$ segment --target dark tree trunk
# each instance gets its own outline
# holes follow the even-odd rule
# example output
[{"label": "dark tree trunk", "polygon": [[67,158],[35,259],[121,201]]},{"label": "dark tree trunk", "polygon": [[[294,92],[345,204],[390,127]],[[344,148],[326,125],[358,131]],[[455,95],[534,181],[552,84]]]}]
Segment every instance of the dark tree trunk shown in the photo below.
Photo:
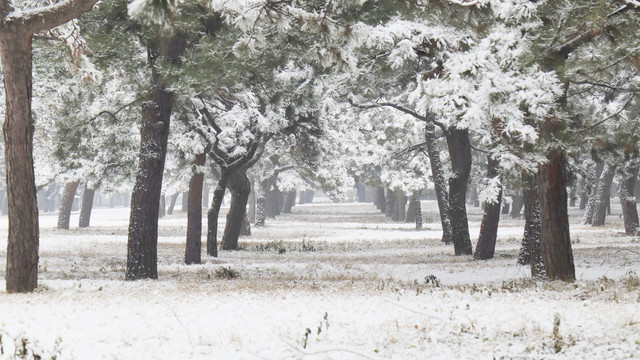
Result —
[{"label": "dark tree trunk", "polygon": [[291,213],[292,208],[295,204],[296,194],[296,190],[292,190],[285,193],[285,196],[283,208],[283,213],[287,213],[285,214]]},{"label": "dark tree trunk", "polygon": [[36,8],[25,13],[14,10],[7,0],[0,0],[0,56],[4,78],[5,104],[5,117],[3,127],[8,208],[8,233],[6,263],[6,292],[11,293],[32,291],[37,288],[39,233],[38,213],[33,162],[33,139],[34,127],[31,107],[32,83],[32,37],[34,33],[44,31],[62,24],[91,9],[96,2],[90,0],[65,3],[56,7]]},{"label": "dark tree trunk", "polygon": [[466,209],[466,203],[465,199],[471,167],[471,149],[468,131],[454,128],[450,128],[447,135],[447,143],[451,159],[453,175],[449,180],[449,212],[452,228],[452,236],[454,247],[455,255],[472,255],[472,245],[470,239]]},{"label": "dark tree trunk", "polygon": [[382,213],[386,213],[386,204],[385,191],[383,186],[379,186],[376,188],[375,199],[376,206]]},{"label": "dark tree trunk", "polygon": [[274,218],[282,213],[283,206],[284,202],[284,197],[282,192],[275,186],[268,186],[272,189],[267,192],[266,198],[267,202],[267,218],[273,219]]},{"label": "dark tree trunk", "polygon": [[440,152],[435,143],[436,139],[435,134],[435,126],[430,121],[425,127],[425,138],[427,145],[427,150],[430,161],[431,168],[435,191],[439,209],[441,222],[443,230],[442,242],[446,244],[452,243],[452,232],[451,221],[449,215],[449,203],[447,186],[444,174],[444,168],[440,158]]},{"label": "dark tree trunk", "polygon": [[415,219],[416,229],[422,229],[423,225],[422,216],[421,205],[420,201],[418,201],[417,206],[415,210],[416,215]]},{"label": "dark tree trunk", "polygon": [[168,215],[172,215],[174,209],[176,204],[179,193],[177,193],[172,195],[171,194],[169,206],[167,212]]},{"label": "dark tree trunk", "polygon": [[625,229],[625,234],[632,236],[635,235],[639,225],[638,213],[634,193],[636,181],[639,170],[638,166],[632,166],[627,169],[621,182],[620,195],[619,193]]},{"label": "dark tree trunk", "polygon": [[604,226],[607,213],[607,201],[610,197],[611,188],[616,166],[608,163],[605,165],[597,185],[594,202],[595,211],[591,222],[592,226]]},{"label": "dark tree trunk", "polygon": [[246,212],[245,214],[242,225],[240,235],[243,236],[251,236],[251,226],[248,218],[248,214]]},{"label": "dark tree trunk", "polygon": [[513,201],[511,210],[510,215],[512,219],[518,218],[521,216],[521,212],[524,205],[524,200],[522,195],[516,195],[512,197]]},{"label": "dark tree trunk", "polygon": [[72,206],[79,183],[78,181],[73,181],[65,184],[63,192],[62,200],[60,206],[58,216],[57,229],[63,229],[67,230],[69,229],[71,210]]},{"label": "dark tree trunk", "polygon": [[526,184],[523,196],[525,219],[525,223],[524,234],[518,260],[518,263],[522,265],[530,265],[532,278],[535,279],[544,279],[545,275],[544,264],[541,251],[541,233],[540,210],[539,206],[537,185],[534,177],[529,175],[524,175],[523,178]]},{"label": "dark tree trunk", "polygon": [[155,67],[156,62],[179,64],[179,59],[185,48],[185,37],[180,34],[176,34],[167,40],[151,40],[148,49],[149,61],[152,67],[152,86],[149,100],[144,103],[142,111],[140,152],[138,169],[131,202],[131,211],[128,242],[126,280],[132,280],[148,278],[157,279],[157,238],[159,206],[169,130],[174,97]]},{"label": "dark tree trunk", "polygon": [[582,224],[592,224],[593,220],[596,210],[596,195],[599,181],[604,168],[604,162],[600,161],[596,163],[595,172],[595,176],[590,176],[589,181],[587,186],[588,192],[588,199],[586,203],[585,209],[582,220]]},{"label": "dark tree trunk", "polygon": [[217,235],[219,213],[227,186],[228,178],[226,174],[222,174],[219,179],[216,187],[213,193],[212,203],[207,215],[208,220],[207,243],[207,255],[216,257],[218,256]]},{"label": "dark tree trunk", "polygon": [[183,212],[188,212],[189,210],[189,195],[188,191],[182,193],[181,210]]},{"label": "dark tree trunk", "polygon": [[0,40],[0,47],[4,80],[6,107],[3,127],[7,189],[9,230],[7,248],[6,275],[6,292],[30,292],[37,287],[39,232],[38,213],[32,151],[34,129],[31,108],[31,34],[26,34],[24,29],[18,24],[14,24],[8,29],[0,29]]},{"label": "dark tree trunk", "polygon": [[204,179],[204,173],[200,172],[195,172],[197,168],[205,166],[206,154],[199,154],[195,156],[193,169],[194,173],[191,178],[189,184],[189,198],[188,202],[189,206],[187,220],[187,232],[185,254],[185,264],[201,264],[201,256],[202,242],[201,238],[202,232],[202,195]]},{"label": "dark tree trunk", "polygon": [[231,192],[231,203],[227,219],[224,233],[222,241],[222,250],[238,250],[238,240],[246,211],[247,202],[250,191],[250,183],[245,170],[240,169],[231,172],[229,176],[228,186]]},{"label": "dark tree trunk", "polygon": [[256,219],[254,225],[257,227],[263,227],[265,226],[266,216],[266,198],[263,196],[258,196],[256,199]]},{"label": "dark tree trunk", "polygon": [[407,198],[405,194],[401,191],[395,191],[394,194],[395,199],[394,200],[394,206],[392,216],[392,221],[404,221],[406,214],[406,210]]},{"label": "dark tree trunk", "polygon": [[[494,202],[485,204],[483,218],[481,224],[479,238],[473,258],[483,260],[494,258],[498,226],[500,217],[500,211],[502,196],[502,186],[500,186],[498,197]],[[499,176],[499,161],[494,159],[490,156],[488,156],[488,166],[487,177],[492,178]]]},{"label": "dark tree trunk", "polygon": [[537,178],[541,223],[541,246],[547,278],[552,281],[559,280],[570,282],[575,281],[575,270],[571,245],[567,209],[567,202],[566,179],[564,161],[564,154],[558,150],[553,150],[547,155],[548,162],[539,166],[539,172]]},{"label": "dark tree trunk", "polygon": [[79,218],[79,227],[81,228],[90,227],[90,222],[91,214],[93,206],[95,193],[96,190],[85,186],[83,194],[82,201],[81,210]]},{"label": "dark tree trunk", "polygon": [[161,194],[160,200],[159,211],[159,218],[160,218],[164,217],[166,213],[165,209],[166,205],[165,196],[164,194]]}]

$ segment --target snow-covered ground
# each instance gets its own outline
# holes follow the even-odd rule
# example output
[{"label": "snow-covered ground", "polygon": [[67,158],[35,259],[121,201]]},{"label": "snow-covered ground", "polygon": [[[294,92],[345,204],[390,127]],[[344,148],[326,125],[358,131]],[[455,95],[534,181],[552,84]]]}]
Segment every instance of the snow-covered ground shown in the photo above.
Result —
[{"label": "snow-covered ground", "polygon": [[[0,359],[7,359],[32,350],[45,358],[65,359],[521,359],[623,359],[640,357],[640,241],[624,235],[618,207],[602,229],[578,225],[580,211],[571,209],[577,281],[572,284],[531,282],[527,268],[515,265],[524,221],[503,217],[494,261],[474,261],[470,256],[454,257],[452,247],[441,244],[434,202],[422,202],[427,224],[418,232],[409,224],[388,222],[371,204],[317,204],[296,206],[293,213],[268,221],[266,228],[252,228],[253,236],[241,240],[242,251],[221,252],[219,259],[203,256],[204,265],[183,265],[186,214],[180,212],[160,220],[159,281],[123,281],[126,256],[128,209],[95,209],[91,229],[54,230],[57,214],[41,213],[40,290],[31,294],[5,294],[3,279],[0,283]],[[0,217],[0,277],[4,279],[7,223],[6,216]],[[472,238],[477,238],[481,210],[469,208]],[[233,273],[238,276],[230,279],[222,275]],[[77,214],[72,215],[72,224],[77,224]]]}]

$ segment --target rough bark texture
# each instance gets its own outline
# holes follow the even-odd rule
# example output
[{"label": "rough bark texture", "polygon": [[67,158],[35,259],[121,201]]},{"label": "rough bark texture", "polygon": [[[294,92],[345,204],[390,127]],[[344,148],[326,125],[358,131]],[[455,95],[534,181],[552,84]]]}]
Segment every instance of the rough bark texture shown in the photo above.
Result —
[{"label": "rough bark texture", "polygon": [[541,244],[546,273],[548,280],[560,280],[571,282],[575,280],[575,270],[571,245],[567,209],[567,202],[566,179],[564,161],[564,154],[559,150],[552,150],[547,156],[548,162],[539,166],[539,172],[537,178],[541,223]]},{"label": "rough bark texture", "polygon": [[[266,195],[262,186],[258,183],[255,187],[256,193],[256,210],[254,226],[259,227],[265,227],[266,215],[267,208],[266,210],[267,202]],[[301,195],[301,202],[303,197],[304,191]]]},{"label": "rough bark texture", "polygon": [[453,175],[449,180],[449,215],[452,227],[452,238],[454,245],[455,255],[472,255],[472,245],[470,239],[466,209],[466,202],[465,200],[471,167],[471,149],[468,130],[450,129],[447,135],[447,143],[451,159]]},{"label": "rough bark texture", "polygon": [[524,191],[523,195],[525,219],[525,225],[523,238],[519,256],[518,263],[522,265],[530,265],[532,278],[537,279],[544,279],[545,275],[544,265],[541,250],[541,234],[540,211],[538,197],[537,185],[534,176],[524,175],[523,177],[527,187]]},{"label": "rough bark texture", "polygon": [[33,291],[37,286],[39,235],[38,213],[35,180],[33,165],[33,136],[34,128],[31,107],[32,83],[32,35],[36,32],[47,30],[64,23],[91,9],[96,1],[90,0],[65,1],[55,6],[32,10],[24,13],[16,12],[11,18],[6,15],[14,10],[7,0],[0,0],[0,55],[4,79],[5,101],[5,116],[3,128],[8,206],[8,230],[6,272],[6,289],[8,293]]},{"label": "rough bark texture", "polygon": [[427,152],[429,157],[436,196],[440,215],[441,223],[443,231],[442,240],[446,244],[450,244],[452,241],[452,232],[451,221],[449,215],[449,203],[447,186],[444,174],[444,169],[440,157],[440,153],[435,143],[436,139],[435,132],[435,126],[430,121],[425,127],[425,138],[427,145]]},{"label": "rough bark texture", "polygon": [[82,202],[79,219],[79,227],[81,228],[90,227],[90,221],[94,200],[96,190],[86,186],[83,193]]},{"label": "rough bark texture", "polygon": [[207,243],[207,254],[214,257],[218,257],[217,234],[219,213],[227,186],[227,175],[224,174],[219,177],[218,183],[213,193],[212,203],[207,215],[208,220]]},{"label": "rough bark texture", "polygon": [[238,250],[238,240],[246,211],[247,202],[250,191],[250,183],[248,178],[244,169],[238,169],[230,173],[228,184],[231,194],[231,203],[227,218],[225,229],[222,241],[222,250]]},{"label": "rough bark texture", "polygon": [[606,163],[598,182],[595,194],[594,205],[595,210],[591,222],[592,226],[604,226],[608,208],[608,201],[610,198],[610,192],[616,166],[608,163]]},{"label": "rough bark texture", "polygon": [[[497,234],[498,226],[499,222],[502,196],[502,185],[500,188],[497,199],[492,203],[485,203],[484,212],[481,224],[479,238],[473,258],[483,260],[490,259],[494,257]],[[494,159],[490,156],[488,156],[488,165],[487,178],[496,178],[499,174],[499,161]]]},{"label": "rough bark texture", "polygon": [[[131,212],[129,228],[126,279],[131,280],[148,278],[157,279],[157,243],[158,215],[164,167],[174,96],[169,90],[155,67],[152,68],[152,85],[150,98],[144,105],[142,110],[140,155],[136,180],[131,201]],[[154,41],[148,47],[149,61],[152,66],[158,61],[179,64],[179,59],[185,48],[185,38],[180,34],[175,34],[169,39]]]},{"label": "rough bark texture", "polygon": [[197,167],[201,167],[205,165],[206,157],[205,153],[196,155],[193,163],[194,173],[191,178],[189,184],[189,200],[188,202],[189,206],[187,220],[187,232],[185,254],[185,264],[201,264],[201,253],[202,243],[201,239],[202,231],[202,195],[204,179],[204,173],[200,172],[195,172]]},{"label": "rough bark texture", "polygon": [[625,230],[625,234],[632,236],[636,234],[639,224],[636,200],[634,195],[635,185],[639,170],[638,166],[633,166],[628,168],[621,183],[621,186],[619,194],[623,217]]},{"label": "rough bark texture", "polygon": [[79,183],[78,181],[73,181],[65,184],[65,185],[59,210],[58,216],[57,229],[63,229],[68,230],[70,223],[70,218],[72,206]]},{"label": "rough bark texture", "polygon": [[593,220],[594,215],[596,211],[596,206],[595,206],[598,183],[604,168],[604,162],[601,161],[596,163],[595,174],[590,174],[589,179],[587,186],[588,199],[585,206],[582,220],[582,224],[591,224]]}]

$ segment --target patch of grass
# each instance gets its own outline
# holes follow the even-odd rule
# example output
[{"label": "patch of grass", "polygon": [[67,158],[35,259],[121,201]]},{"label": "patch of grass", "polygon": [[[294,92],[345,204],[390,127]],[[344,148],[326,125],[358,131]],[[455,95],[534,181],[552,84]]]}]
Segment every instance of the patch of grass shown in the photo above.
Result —
[{"label": "patch of grass", "polygon": [[282,254],[286,253],[287,250],[282,240],[276,241],[275,240],[266,243],[257,245],[255,249],[258,251],[274,251],[278,253],[278,254]]},{"label": "patch of grass", "polygon": [[622,283],[626,286],[629,291],[631,291],[640,287],[640,279],[637,274],[634,270],[629,270],[626,274],[626,276],[622,279]]},{"label": "patch of grass", "polygon": [[238,271],[233,269],[230,267],[219,267],[215,272],[215,277],[219,279],[231,279],[238,278],[240,275]]},{"label": "patch of grass", "polygon": [[301,251],[304,252],[315,252],[316,250],[309,240],[303,238],[302,243]]}]

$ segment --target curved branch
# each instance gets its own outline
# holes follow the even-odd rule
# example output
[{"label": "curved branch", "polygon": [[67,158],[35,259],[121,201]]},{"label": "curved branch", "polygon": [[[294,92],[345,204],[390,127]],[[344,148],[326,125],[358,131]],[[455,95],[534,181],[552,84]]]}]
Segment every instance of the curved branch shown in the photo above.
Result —
[{"label": "curved branch", "polygon": [[423,122],[428,122],[432,123],[442,129],[442,130],[446,135],[447,131],[447,126],[440,122],[435,120],[433,116],[425,116],[421,115],[415,111],[407,108],[403,106],[397,104],[386,102],[380,102],[372,104],[365,105],[361,104],[356,104],[352,99],[348,99],[351,105],[361,109],[370,109],[384,107],[389,107],[410,115]]},{"label": "curved branch", "polygon": [[31,34],[50,29],[63,24],[77,17],[82,14],[91,10],[98,0],[67,0],[57,4],[36,9],[35,10],[22,12],[21,16],[19,16],[20,21],[23,21],[26,31]]}]

